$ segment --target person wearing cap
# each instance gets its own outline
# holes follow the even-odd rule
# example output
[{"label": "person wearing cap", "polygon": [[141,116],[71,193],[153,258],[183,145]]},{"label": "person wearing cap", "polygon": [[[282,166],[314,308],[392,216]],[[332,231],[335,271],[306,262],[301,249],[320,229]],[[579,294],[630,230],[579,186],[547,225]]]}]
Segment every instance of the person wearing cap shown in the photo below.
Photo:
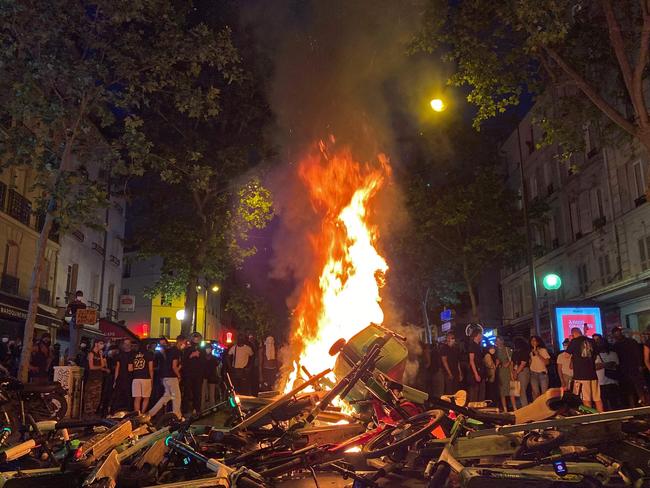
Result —
[{"label": "person wearing cap", "polygon": [[571,383],[573,379],[573,371],[571,363],[571,355],[566,352],[570,342],[570,338],[565,338],[562,344],[564,350],[559,353],[556,360],[557,364],[558,375],[560,379],[561,383],[561,387],[564,389],[568,389],[571,387]]},{"label": "person wearing cap", "polygon": [[624,406],[631,408],[643,403],[645,392],[645,383],[643,375],[643,365],[642,348],[635,340],[625,335],[622,327],[618,326],[612,329],[612,336],[614,340],[614,350],[617,354],[620,363],[619,368],[621,374],[620,385],[620,389]]}]

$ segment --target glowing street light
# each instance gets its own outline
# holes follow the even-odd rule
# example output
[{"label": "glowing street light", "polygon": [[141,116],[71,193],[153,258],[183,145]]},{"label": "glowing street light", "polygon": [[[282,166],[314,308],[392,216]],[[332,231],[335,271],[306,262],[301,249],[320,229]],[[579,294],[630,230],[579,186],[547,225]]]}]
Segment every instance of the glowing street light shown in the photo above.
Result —
[{"label": "glowing street light", "polygon": [[446,106],[443,100],[437,98],[430,100],[430,105],[432,109],[436,112],[441,112],[445,110]]},{"label": "glowing street light", "polygon": [[560,277],[557,274],[551,273],[543,276],[543,285],[546,290],[557,290],[562,287],[562,282]]},{"label": "glowing street light", "polygon": [[182,309],[176,312],[175,316],[177,320],[182,321],[185,319],[185,311],[186,310]]},{"label": "glowing street light", "polygon": [[211,291],[216,293],[217,292],[218,292],[220,288],[219,287],[219,286],[215,284],[211,287]]}]

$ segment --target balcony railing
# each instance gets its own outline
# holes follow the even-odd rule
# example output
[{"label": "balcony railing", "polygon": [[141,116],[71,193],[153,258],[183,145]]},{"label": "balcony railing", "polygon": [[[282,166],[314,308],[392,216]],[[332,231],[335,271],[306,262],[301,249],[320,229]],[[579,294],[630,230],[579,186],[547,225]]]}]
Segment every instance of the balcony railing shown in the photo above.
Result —
[{"label": "balcony railing", "polygon": [[88,307],[91,308],[98,310],[99,310],[100,307],[98,303],[91,301],[88,302]]},{"label": "balcony railing", "polygon": [[118,312],[119,311],[108,308],[106,310],[106,318],[113,321],[117,321],[118,317]]},{"label": "balcony railing", "polygon": [[117,267],[121,266],[120,265],[120,259],[113,255],[111,255],[109,259],[110,262]]},{"label": "balcony railing", "polygon": [[8,193],[6,212],[15,219],[28,226],[30,225],[30,218],[32,211],[31,202],[14,190],[10,189]]},{"label": "balcony railing", "polygon": [[19,278],[3,273],[0,283],[0,289],[5,292],[11,294],[17,295],[19,290]]},{"label": "balcony railing", "polygon": [[39,303],[45,305],[50,305],[51,295],[51,291],[47,289],[41,288],[39,288]]},{"label": "balcony railing", "polygon": [[91,247],[94,251],[103,256],[105,255],[105,249],[97,243],[95,242],[93,242]]},{"label": "balcony railing", "polygon": [[0,181],[0,210],[4,209],[5,203],[5,198],[7,191],[7,185],[3,182]]}]

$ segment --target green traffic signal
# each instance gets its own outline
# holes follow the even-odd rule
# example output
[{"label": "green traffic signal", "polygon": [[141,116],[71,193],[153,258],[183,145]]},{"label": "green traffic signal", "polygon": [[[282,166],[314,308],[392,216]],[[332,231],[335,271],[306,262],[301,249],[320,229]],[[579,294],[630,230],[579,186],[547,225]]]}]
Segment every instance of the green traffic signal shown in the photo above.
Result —
[{"label": "green traffic signal", "polygon": [[544,276],[543,281],[543,285],[546,290],[557,290],[562,286],[562,282],[560,277],[556,274],[551,273]]}]

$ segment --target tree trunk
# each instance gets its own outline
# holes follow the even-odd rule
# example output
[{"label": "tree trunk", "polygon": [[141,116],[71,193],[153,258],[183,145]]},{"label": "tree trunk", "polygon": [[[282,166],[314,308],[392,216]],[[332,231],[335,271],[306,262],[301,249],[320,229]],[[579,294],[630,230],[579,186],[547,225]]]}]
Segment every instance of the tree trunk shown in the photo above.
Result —
[{"label": "tree trunk", "polygon": [[433,342],[433,335],[428,315],[428,299],[430,292],[430,287],[427,287],[424,298],[422,302],[422,308],[426,340],[429,345]]},{"label": "tree trunk", "polygon": [[194,331],[194,326],[196,318],[194,316],[197,300],[198,272],[191,267],[186,288],[184,310],[185,315],[181,325],[181,334],[187,337]]},{"label": "tree trunk", "polygon": [[470,300],[472,313],[472,320],[475,324],[479,322],[479,318],[477,302],[469,272],[468,267],[466,262],[463,262],[463,277],[466,285]]},{"label": "tree trunk", "polygon": [[38,239],[37,244],[35,262],[30,283],[30,296],[27,316],[25,322],[23,342],[18,374],[18,380],[25,382],[28,380],[28,373],[32,350],[32,344],[39,301],[39,285],[40,285],[48,239],[53,223],[53,202],[51,202],[46,214],[44,224]]}]

